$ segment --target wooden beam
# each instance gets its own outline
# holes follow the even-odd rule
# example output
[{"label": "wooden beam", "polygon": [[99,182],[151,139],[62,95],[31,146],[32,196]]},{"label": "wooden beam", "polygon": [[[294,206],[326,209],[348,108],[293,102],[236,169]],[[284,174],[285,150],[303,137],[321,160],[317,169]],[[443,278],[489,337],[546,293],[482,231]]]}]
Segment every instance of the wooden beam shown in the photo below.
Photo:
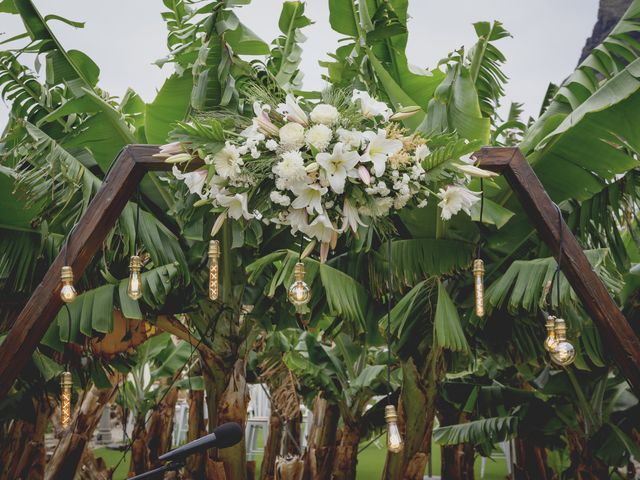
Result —
[{"label": "wooden beam", "polygon": [[541,238],[551,250],[555,258],[559,259],[561,228],[563,239],[563,252],[560,262],[561,269],[596,326],[604,342],[608,354],[612,357],[631,386],[636,395],[640,394],[640,341],[599,277],[593,270],[580,245],[562,218],[558,219],[558,211],[529,164],[518,148],[485,147],[475,154],[481,167],[502,174],[518,198]]},{"label": "wooden beam", "polygon": [[63,250],[56,258],[18,316],[0,347],[0,398],[5,396],[29,359],[62,306],[60,295],[60,272],[66,257],[73,270],[76,279],[81,277],[91,260],[114,225],[145,174],[149,170],[168,170],[171,166],[152,156],[159,151],[157,147],[146,145],[133,145],[123,148],[101,186],[74,230],[67,244],[67,253]]}]

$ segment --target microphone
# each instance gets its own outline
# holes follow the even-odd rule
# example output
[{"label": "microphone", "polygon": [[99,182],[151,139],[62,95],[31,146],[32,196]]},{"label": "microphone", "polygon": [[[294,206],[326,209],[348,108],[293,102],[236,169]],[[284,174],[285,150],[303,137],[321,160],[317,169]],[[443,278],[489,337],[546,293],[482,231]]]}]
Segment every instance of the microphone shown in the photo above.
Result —
[{"label": "microphone", "polygon": [[238,423],[230,422],[221,425],[214,429],[212,433],[195,440],[162,455],[157,458],[161,461],[181,462],[188,456],[214,447],[219,448],[228,448],[238,443],[242,438],[243,433],[241,427]]}]

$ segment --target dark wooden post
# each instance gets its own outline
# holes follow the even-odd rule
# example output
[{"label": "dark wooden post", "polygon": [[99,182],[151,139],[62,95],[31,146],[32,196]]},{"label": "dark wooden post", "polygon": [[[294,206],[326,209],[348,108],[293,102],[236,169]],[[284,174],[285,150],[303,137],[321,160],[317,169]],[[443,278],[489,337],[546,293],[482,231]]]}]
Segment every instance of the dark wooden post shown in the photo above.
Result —
[{"label": "dark wooden post", "polygon": [[[159,151],[157,147],[146,145],[130,145],[123,150],[71,236],[66,254],[76,276],[80,277],[121,213],[124,207],[147,171],[156,170],[168,170],[171,166],[152,156]],[[640,342],[599,278],[592,269],[576,239],[563,222],[564,252],[560,266],[598,328],[607,349],[636,393],[640,396]],[[59,295],[61,286],[59,277],[65,254],[64,250],[55,260],[19,315],[0,348],[0,398],[5,396],[37,346],[62,305]],[[557,211],[532,169],[517,148],[495,148],[487,147],[476,153],[482,167],[503,174],[518,197],[541,237],[558,258],[560,235]]]},{"label": "dark wooden post", "polygon": [[541,238],[548,246],[557,260],[560,249],[560,227],[563,237],[563,253],[560,264],[562,271],[597,327],[606,347],[607,352],[614,360],[636,394],[640,394],[640,341],[599,277],[593,270],[580,245],[562,218],[560,226],[557,209],[531,167],[518,148],[485,147],[475,154],[482,168],[502,174],[518,198]]}]

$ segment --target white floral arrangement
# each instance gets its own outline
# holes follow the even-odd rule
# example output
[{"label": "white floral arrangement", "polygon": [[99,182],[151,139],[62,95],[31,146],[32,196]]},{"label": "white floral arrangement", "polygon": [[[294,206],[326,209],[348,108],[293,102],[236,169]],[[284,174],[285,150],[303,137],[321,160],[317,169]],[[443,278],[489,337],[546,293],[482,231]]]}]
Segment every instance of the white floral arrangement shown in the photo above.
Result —
[{"label": "white floral arrangement", "polygon": [[167,157],[166,161],[178,164],[200,156],[204,161],[204,167],[184,173],[174,165],[173,174],[177,180],[184,182],[190,192],[200,197],[198,204],[209,204],[220,214],[215,223],[213,235],[227,218],[288,226],[293,234],[303,234],[321,243],[321,258],[326,259],[330,247],[334,248],[340,234],[357,234],[358,229],[409,206],[420,208],[425,207],[431,195],[438,196],[442,219],[448,220],[461,210],[469,214],[479,196],[465,187],[470,175],[484,175],[484,171],[470,165],[468,155],[457,164],[457,175],[450,175],[451,184],[442,186],[437,193],[431,189],[436,186],[423,166],[431,153],[426,139],[417,134],[408,134],[399,121],[412,115],[418,109],[409,107],[394,114],[387,104],[371,97],[367,92],[354,90],[351,95],[335,95],[332,100],[312,105],[288,93],[284,102],[273,105],[258,100],[253,103],[254,116],[250,125],[225,134],[225,144],[214,151],[190,151],[189,144],[173,143],[162,147],[160,155]]}]

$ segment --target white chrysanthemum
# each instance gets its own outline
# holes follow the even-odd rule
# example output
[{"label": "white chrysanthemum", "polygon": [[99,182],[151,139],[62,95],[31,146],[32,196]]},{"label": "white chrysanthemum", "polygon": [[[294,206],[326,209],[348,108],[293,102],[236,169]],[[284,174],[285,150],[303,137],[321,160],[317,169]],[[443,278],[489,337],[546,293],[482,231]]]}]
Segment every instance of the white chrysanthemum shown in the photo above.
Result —
[{"label": "white chrysanthemum", "polygon": [[277,191],[272,191],[270,194],[270,200],[274,203],[285,207],[290,205],[291,201],[289,197],[288,196]]},{"label": "white chrysanthemum", "polygon": [[265,146],[268,150],[273,151],[277,150],[278,146],[278,142],[272,139],[270,139],[265,142]]},{"label": "white chrysanthemum", "polygon": [[223,178],[233,178],[240,174],[241,169],[239,168],[244,164],[240,157],[240,153],[236,147],[228,143],[223,148],[213,156],[212,161],[215,167],[216,173]]},{"label": "white chrysanthemum", "polygon": [[383,198],[375,198],[373,202],[368,206],[364,206],[359,209],[359,213],[372,217],[386,216],[393,205],[394,201],[392,197],[385,197]]},{"label": "white chrysanthemum", "polygon": [[337,109],[333,105],[323,104],[318,104],[313,109],[310,114],[310,119],[315,123],[327,125],[333,125],[338,121],[339,117],[339,113]]},{"label": "white chrysanthemum", "polygon": [[332,138],[333,134],[332,130],[324,124],[320,124],[312,126],[306,133],[305,138],[306,144],[315,148],[319,151],[324,151],[329,145]]},{"label": "white chrysanthemum", "polygon": [[423,144],[416,147],[415,153],[415,157],[418,162],[422,162],[430,153],[430,148],[429,150],[428,146]]},{"label": "white chrysanthemum", "polygon": [[247,193],[238,193],[232,196],[220,194],[216,197],[217,204],[227,208],[227,213],[230,218],[237,219],[244,218],[248,220],[254,218],[254,215],[248,211],[247,202]]},{"label": "white chrysanthemum", "polygon": [[449,220],[452,216],[457,214],[461,209],[470,215],[472,205],[479,200],[477,193],[471,191],[464,187],[452,185],[445,188],[447,189],[440,189],[437,195],[441,200],[437,205],[442,209],[441,216],[444,220]]},{"label": "white chrysanthemum", "polygon": [[278,178],[275,184],[279,187],[290,188],[298,183],[302,183],[306,180],[307,174],[304,166],[304,162],[301,154],[297,151],[289,151],[281,154],[281,161],[276,164],[272,167],[272,171]]},{"label": "white chrysanthemum", "polygon": [[354,149],[358,150],[361,146],[364,139],[363,133],[359,131],[355,130],[348,130],[340,127],[337,131],[339,141],[343,143],[347,149]]},{"label": "white chrysanthemum", "polygon": [[281,143],[287,148],[294,149],[298,149],[304,145],[304,127],[298,123],[290,122],[281,127],[279,131],[279,135]]}]

